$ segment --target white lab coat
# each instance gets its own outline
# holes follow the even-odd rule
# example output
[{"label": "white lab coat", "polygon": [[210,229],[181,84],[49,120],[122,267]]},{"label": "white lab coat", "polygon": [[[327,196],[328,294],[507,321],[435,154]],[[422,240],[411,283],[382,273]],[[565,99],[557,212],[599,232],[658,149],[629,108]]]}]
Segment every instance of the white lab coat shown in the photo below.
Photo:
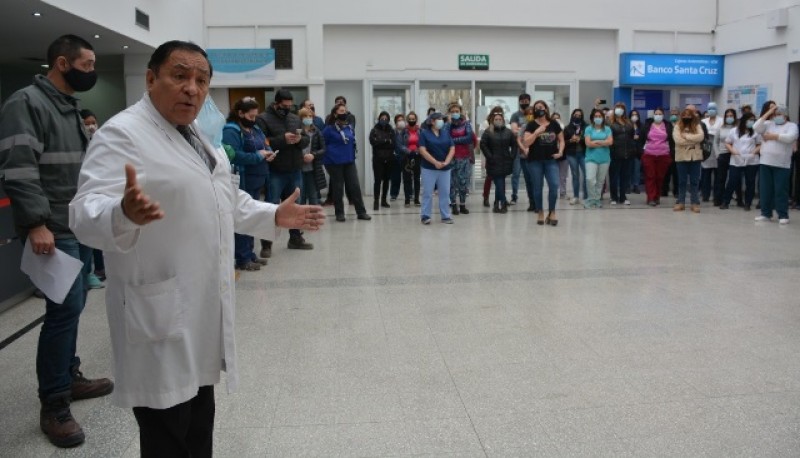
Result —
[{"label": "white lab coat", "polygon": [[[164,409],[186,401],[196,395],[198,387],[219,383],[221,370],[227,371],[228,391],[234,391],[238,383],[234,335],[234,306],[233,231],[268,239],[276,238],[275,213],[277,206],[256,201],[233,184],[228,158],[203,140],[206,148],[218,161],[212,174],[195,151],[176,129],[159,114],[146,94],[138,103],[112,118],[96,133],[89,147],[81,171],[78,191],[70,205],[70,227],[82,243],[103,250],[105,254],[107,278],[106,299],[114,362],[115,389],[111,401],[121,407],[143,406]],[[142,190],[160,204],[166,217],[145,226],[137,226],[122,214],[120,205],[125,185],[125,163],[134,164]]]}]

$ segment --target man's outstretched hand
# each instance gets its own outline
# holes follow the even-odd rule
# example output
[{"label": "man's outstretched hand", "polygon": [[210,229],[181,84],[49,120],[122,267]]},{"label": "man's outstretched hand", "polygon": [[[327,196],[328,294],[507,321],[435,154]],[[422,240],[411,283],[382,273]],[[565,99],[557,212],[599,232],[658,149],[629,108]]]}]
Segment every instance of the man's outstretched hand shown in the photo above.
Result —
[{"label": "man's outstretched hand", "polygon": [[293,194],[281,202],[276,212],[275,221],[277,226],[292,229],[297,229],[309,231],[318,231],[324,223],[326,217],[321,206],[315,205],[298,205],[296,202],[300,195],[300,189],[296,188]]},{"label": "man's outstretched hand", "polygon": [[130,164],[125,165],[126,182],[125,189],[122,201],[122,209],[125,216],[137,225],[145,225],[155,220],[162,219],[165,214],[161,210],[158,202],[151,202],[150,198],[145,194],[137,183],[136,172],[134,166]]}]

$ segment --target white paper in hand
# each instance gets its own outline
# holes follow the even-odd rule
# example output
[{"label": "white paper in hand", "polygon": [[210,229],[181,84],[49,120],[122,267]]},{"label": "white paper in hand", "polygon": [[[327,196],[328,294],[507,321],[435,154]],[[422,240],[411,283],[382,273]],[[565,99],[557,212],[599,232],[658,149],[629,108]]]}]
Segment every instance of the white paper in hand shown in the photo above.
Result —
[{"label": "white paper in hand", "polygon": [[60,250],[56,249],[52,255],[37,255],[33,253],[32,245],[27,244],[24,248],[21,263],[21,271],[28,275],[34,285],[42,291],[49,299],[58,304],[62,304],[83,266],[82,262]]}]

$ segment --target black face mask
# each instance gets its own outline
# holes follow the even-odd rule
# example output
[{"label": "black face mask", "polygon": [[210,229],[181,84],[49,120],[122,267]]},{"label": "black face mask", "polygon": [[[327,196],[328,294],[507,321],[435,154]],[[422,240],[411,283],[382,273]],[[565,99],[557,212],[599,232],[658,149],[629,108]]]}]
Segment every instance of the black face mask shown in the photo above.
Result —
[{"label": "black face mask", "polygon": [[77,92],[83,92],[88,91],[93,88],[97,80],[97,75],[95,71],[85,72],[74,67],[62,74],[65,80],[70,87]]},{"label": "black face mask", "polygon": [[255,120],[250,120],[246,118],[240,118],[240,122],[243,126],[247,128],[251,128],[255,126],[256,122]]},{"label": "black face mask", "polygon": [[520,106],[520,111],[524,111],[531,105],[528,103],[520,103],[519,108]]},{"label": "black face mask", "polygon": [[694,118],[682,118],[683,123],[686,124],[690,124],[693,119]]},{"label": "black face mask", "polygon": [[537,119],[546,115],[546,111],[544,110],[538,109],[540,110],[535,110],[534,115]]},{"label": "black face mask", "polygon": [[417,120],[415,119],[411,120],[408,120],[408,125],[411,126],[415,126],[417,124]]},{"label": "black face mask", "polygon": [[581,124],[582,122],[582,117],[576,117],[578,116],[574,117],[573,117],[571,121],[573,125],[574,124]]},{"label": "black face mask", "polygon": [[289,108],[278,106],[276,109],[276,111],[280,116],[285,117],[289,114],[290,110]]},{"label": "black face mask", "polygon": [[348,113],[341,113],[343,114],[338,114],[336,115],[336,119],[339,121],[347,121],[348,117]]}]

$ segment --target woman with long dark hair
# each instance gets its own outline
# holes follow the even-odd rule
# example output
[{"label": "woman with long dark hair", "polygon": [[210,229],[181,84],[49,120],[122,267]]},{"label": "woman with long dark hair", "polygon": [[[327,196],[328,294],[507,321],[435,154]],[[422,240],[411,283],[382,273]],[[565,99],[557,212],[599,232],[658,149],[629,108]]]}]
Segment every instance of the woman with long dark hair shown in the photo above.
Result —
[{"label": "woman with long dark hair", "polygon": [[[524,155],[527,160],[525,165],[529,168],[533,189],[535,204],[538,214],[537,224],[541,225],[548,224],[552,226],[557,226],[556,207],[559,188],[559,169],[557,161],[564,155],[565,143],[562,129],[559,123],[550,119],[549,108],[546,102],[538,99],[533,105],[534,117],[526,126],[523,141],[526,151]],[[548,214],[546,219],[543,212],[543,187],[545,178],[548,185]]]},{"label": "woman with long dark hair", "polygon": [[[235,103],[227,118],[227,122],[223,129],[223,144],[227,145],[236,153],[231,162],[234,167],[234,174],[239,176],[239,187],[259,201],[262,188],[266,188],[269,174],[268,162],[274,159],[275,155],[267,144],[265,135],[256,123],[256,117],[259,111],[259,105],[253,97],[245,97]],[[260,270],[260,266],[268,264],[266,258],[257,258],[254,252],[254,238],[248,235],[234,234],[234,249],[235,265],[237,269],[249,271]]]},{"label": "woman with long dark hair", "polygon": [[583,189],[583,198],[584,202],[588,198],[586,182],[585,155],[586,149],[584,135],[583,135],[587,126],[582,109],[578,108],[571,113],[570,122],[564,127],[565,149],[565,154],[568,162],[572,180],[573,196],[568,203],[573,206],[579,202],[581,186]]},{"label": "woman with long dark hair", "polygon": [[614,138],[611,150],[611,162],[608,179],[612,205],[620,204],[631,205],[626,195],[630,180],[631,161],[637,153],[637,148],[634,125],[627,116],[627,108],[624,102],[617,102],[614,107],[609,122]]},{"label": "woman with long dark hair", "polygon": [[353,128],[348,121],[349,114],[346,105],[338,102],[333,108],[326,121],[327,127],[322,131],[326,149],[323,159],[323,163],[331,178],[330,191],[333,195],[336,219],[337,223],[346,221],[343,199],[344,189],[355,207],[358,220],[371,220],[364,205],[355,162],[356,150],[356,138]]},{"label": "woman with long dark hair", "polygon": [[724,144],[730,156],[729,161],[728,180],[720,209],[728,209],[733,192],[739,189],[743,174],[745,179],[744,203],[746,212],[750,210],[755,192],[755,183],[759,165],[759,152],[762,139],[753,129],[755,122],[755,115],[751,113],[745,113],[739,121],[738,127],[729,132]]}]

